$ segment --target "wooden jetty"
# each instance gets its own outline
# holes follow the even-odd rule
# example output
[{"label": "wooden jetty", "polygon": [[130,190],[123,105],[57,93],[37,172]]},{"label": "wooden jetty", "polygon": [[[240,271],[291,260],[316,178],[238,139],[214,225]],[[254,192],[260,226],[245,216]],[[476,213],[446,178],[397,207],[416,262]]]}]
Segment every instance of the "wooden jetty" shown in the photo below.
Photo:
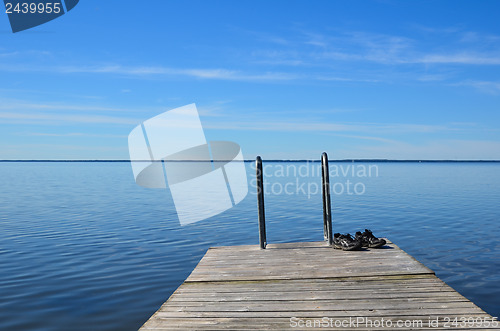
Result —
[{"label": "wooden jetty", "polygon": [[373,330],[433,330],[500,329],[496,320],[435,276],[434,272],[419,262],[390,241],[383,248],[352,251],[336,250],[332,248],[332,229],[328,171],[328,159],[325,152],[322,156],[323,180],[323,217],[324,241],[295,243],[267,244],[265,225],[262,160],[257,157],[258,212],[260,245],[217,247],[210,248],[191,274],[151,318],[139,330],[275,330],[346,329]]},{"label": "wooden jetty", "polygon": [[492,317],[435,276],[433,272],[390,241],[384,248],[349,252],[332,249],[326,242],[308,242],[304,243],[269,244],[265,250],[256,245],[221,247],[210,248],[189,277],[142,327],[141,330],[176,330],[224,329],[228,330],[301,329],[326,328],[370,330],[401,329],[495,329]]}]

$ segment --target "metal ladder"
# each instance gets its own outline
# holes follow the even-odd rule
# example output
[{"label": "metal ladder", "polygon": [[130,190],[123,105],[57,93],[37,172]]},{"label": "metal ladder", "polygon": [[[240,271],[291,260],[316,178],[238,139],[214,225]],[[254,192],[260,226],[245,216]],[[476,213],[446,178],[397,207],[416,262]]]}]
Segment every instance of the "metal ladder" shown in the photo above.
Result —
[{"label": "metal ladder", "polygon": [[[324,239],[331,247],[333,242],[332,227],[331,202],[330,195],[329,170],[328,157],[326,152],[323,152],[321,157],[322,169],[322,188],[323,210],[323,221]],[[257,156],[256,161],[256,172],[257,190],[258,212],[259,235],[260,247],[261,249],[265,249],[267,245],[266,229],[265,222],[264,193],[263,173],[262,160],[260,156]]]}]

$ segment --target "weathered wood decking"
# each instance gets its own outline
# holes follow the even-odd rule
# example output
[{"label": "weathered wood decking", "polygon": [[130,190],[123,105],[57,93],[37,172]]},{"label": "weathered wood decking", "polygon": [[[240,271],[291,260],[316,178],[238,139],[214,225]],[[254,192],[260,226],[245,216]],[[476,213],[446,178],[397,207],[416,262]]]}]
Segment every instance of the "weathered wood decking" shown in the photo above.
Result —
[{"label": "weathered wood decking", "polygon": [[[491,316],[486,313],[435,276],[433,272],[391,242],[383,249],[369,249],[361,251],[347,252],[333,249],[323,242],[310,242],[306,243],[270,244],[262,251],[258,245],[210,248],[198,265],[187,279],[149,320],[142,326],[141,330],[198,329],[257,330],[270,329],[310,329],[314,326],[323,328],[330,327],[341,329],[352,328],[370,330],[397,329],[400,324],[403,329],[467,329],[472,328],[487,329],[484,319],[491,321]],[[475,318],[476,324],[455,324],[462,322],[461,318]]]}]

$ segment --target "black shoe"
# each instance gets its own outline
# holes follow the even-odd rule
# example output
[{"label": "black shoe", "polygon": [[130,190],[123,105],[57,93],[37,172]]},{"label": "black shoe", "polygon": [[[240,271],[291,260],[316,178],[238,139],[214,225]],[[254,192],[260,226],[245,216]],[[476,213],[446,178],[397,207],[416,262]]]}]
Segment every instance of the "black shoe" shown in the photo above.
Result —
[{"label": "black shoe", "polygon": [[361,242],[352,238],[353,237],[349,234],[345,234],[335,233],[333,239],[333,247],[337,249],[341,249],[346,251],[357,250],[361,248]]},{"label": "black shoe", "polygon": [[370,230],[366,229],[365,228],[365,232],[361,233],[360,231],[356,232],[355,239],[362,243],[362,247],[377,248],[378,248],[386,244],[385,240],[381,238],[376,238]]}]

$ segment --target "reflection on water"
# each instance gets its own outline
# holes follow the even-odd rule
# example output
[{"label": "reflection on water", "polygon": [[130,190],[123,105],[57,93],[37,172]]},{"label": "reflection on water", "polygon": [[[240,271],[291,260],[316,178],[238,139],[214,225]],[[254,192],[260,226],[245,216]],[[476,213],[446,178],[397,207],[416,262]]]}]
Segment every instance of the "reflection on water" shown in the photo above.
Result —
[{"label": "reflection on water", "polygon": [[[145,189],[135,185],[129,163],[0,163],[3,181],[0,197],[0,329],[33,330],[135,330],[148,319],[191,272],[208,247],[218,245],[258,244],[256,202],[253,164],[246,163],[250,192],[245,200],[232,209],[210,219],[187,226],[180,227],[169,191]],[[333,222],[335,232],[354,232],[369,227],[377,235],[386,236],[436,272],[439,277],[494,316],[500,316],[500,238],[499,234],[500,164],[468,163],[389,163],[367,164],[335,163],[331,175],[332,186]],[[265,180],[267,187],[266,204],[267,236],[269,242],[322,240],[322,206],[317,163],[264,163],[268,166]],[[359,165],[373,172],[363,175]]]}]

